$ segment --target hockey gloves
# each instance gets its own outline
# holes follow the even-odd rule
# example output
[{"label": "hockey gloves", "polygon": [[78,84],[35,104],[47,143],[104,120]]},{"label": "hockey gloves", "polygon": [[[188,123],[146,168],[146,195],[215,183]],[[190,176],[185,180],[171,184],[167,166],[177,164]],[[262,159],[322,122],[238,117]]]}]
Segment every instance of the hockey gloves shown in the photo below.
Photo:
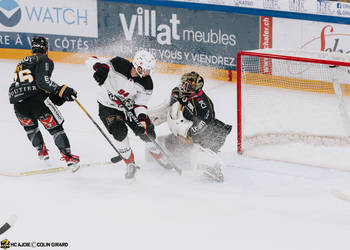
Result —
[{"label": "hockey gloves", "polygon": [[189,129],[193,126],[193,122],[188,120],[183,117],[183,113],[180,109],[180,104],[179,102],[175,102],[171,107],[168,113],[167,118],[168,127],[174,135],[183,137],[183,138],[187,139]]},{"label": "hockey gloves", "polygon": [[75,100],[72,98],[77,97],[77,92],[73,89],[65,85],[64,85],[62,86],[61,87],[58,93],[59,98],[60,97],[65,101],[71,101]]},{"label": "hockey gloves", "polygon": [[154,132],[154,126],[151,121],[149,117],[145,114],[142,113],[138,116],[139,126],[136,126],[134,130],[136,136],[140,136],[146,134],[153,134]]},{"label": "hockey gloves", "polygon": [[107,64],[95,63],[93,67],[93,68],[95,71],[95,73],[93,75],[94,78],[98,83],[100,87],[105,81],[108,75],[110,68]]},{"label": "hockey gloves", "polygon": [[64,104],[65,100],[60,97],[56,94],[50,94],[49,97],[53,104],[57,105],[55,106],[60,106]]}]

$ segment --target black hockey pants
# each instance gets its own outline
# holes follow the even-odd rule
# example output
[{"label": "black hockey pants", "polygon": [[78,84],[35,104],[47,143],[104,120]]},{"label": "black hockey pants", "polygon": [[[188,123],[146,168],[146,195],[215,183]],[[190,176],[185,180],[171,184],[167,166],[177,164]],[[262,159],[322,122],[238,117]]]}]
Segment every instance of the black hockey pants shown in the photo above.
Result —
[{"label": "black hockey pants", "polygon": [[[102,105],[101,103],[97,103],[99,104],[99,116],[101,120],[110,134],[118,141],[122,141],[127,137],[128,131],[127,125],[134,131],[135,129],[138,125],[133,121],[126,117],[125,113],[122,111]],[[139,136],[143,141],[148,142],[150,141],[148,137],[144,134]],[[153,129],[152,131],[148,131],[148,135],[154,138],[156,137],[155,131]]]},{"label": "black hockey pants", "polygon": [[57,108],[47,96],[37,95],[14,104],[14,111],[17,118],[21,125],[24,129],[26,131],[27,135],[33,146],[39,150],[44,143],[43,138],[38,126],[38,120],[42,124],[47,131],[54,137],[55,143],[56,145],[62,153],[66,153],[70,151],[70,146],[69,141],[65,133],[62,125],[64,120],[61,114]]}]

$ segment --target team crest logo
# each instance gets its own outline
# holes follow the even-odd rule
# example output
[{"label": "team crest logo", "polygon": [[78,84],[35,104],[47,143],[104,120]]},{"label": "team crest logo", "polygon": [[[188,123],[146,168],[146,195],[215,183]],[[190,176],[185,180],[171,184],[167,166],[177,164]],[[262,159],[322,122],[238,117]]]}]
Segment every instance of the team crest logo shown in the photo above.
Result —
[{"label": "team crest logo", "polygon": [[115,116],[113,115],[106,117],[107,124],[110,125],[115,121]]},{"label": "team crest logo", "polygon": [[13,0],[3,0],[1,1],[0,2],[0,24],[1,24],[7,27],[12,27],[18,24],[21,18],[21,9],[17,2]]},{"label": "team crest logo", "polygon": [[0,248],[4,249],[8,249],[10,247],[10,243],[8,239],[5,239],[1,241],[1,243]]}]

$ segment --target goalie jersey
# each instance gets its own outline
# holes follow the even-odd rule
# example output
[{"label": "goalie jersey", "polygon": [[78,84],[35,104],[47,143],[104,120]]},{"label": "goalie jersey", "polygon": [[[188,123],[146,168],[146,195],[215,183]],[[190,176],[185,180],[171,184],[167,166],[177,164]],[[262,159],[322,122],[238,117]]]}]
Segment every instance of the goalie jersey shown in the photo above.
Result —
[{"label": "goalie jersey", "polygon": [[205,94],[203,90],[201,90],[194,96],[189,98],[187,97],[182,97],[178,87],[175,87],[172,91],[170,105],[172,105],[176,102],[180,102],[180,109],[183,113],[184,118],[188,120],[194,122],[188,132],[188,137],[196,141],[196,139],[201,139],[198,137],[203,137],[205,132],[207,133],[208,126],[214,121],[215,117],[214,107],[212,102],[209,97]]},{"label": "goalie jersey", "polygon": [[171,95],[170,106],[171,106],[177,102],[179,102],[179,108],[182,112],[184,118],[188,120],[193,122],[187,133],[187,139],[192,142],[200,144],[202,147],[211,149],[212,151],[217,152],[221,147],[224,143],[227,136],[230,132],[232,130],[232,126],[226,124],[215,118],[215,114],[213,102],[211,100],[205,93],[202,89],[195,95],[190,97],[182,97],[179,87],[175,87],[172,91]]}]

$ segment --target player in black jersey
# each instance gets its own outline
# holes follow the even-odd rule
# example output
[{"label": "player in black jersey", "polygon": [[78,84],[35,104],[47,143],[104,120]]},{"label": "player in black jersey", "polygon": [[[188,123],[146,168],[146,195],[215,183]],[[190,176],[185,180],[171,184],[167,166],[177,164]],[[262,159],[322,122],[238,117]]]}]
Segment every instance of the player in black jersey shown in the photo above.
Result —
[{"label": "player in black jersey", "polygon": [[[106,60],[93,57],[87,60],[86,64],[93,72],[93,76],[100,87],[98,93],[97,100],[99,108],[99,116],[110,134],[116,139],[116,145],[118,150],[127,166],[127,171],[124,178],[133,178],[136,172],[139,167],[135,164],[135,160],[133,151],[130,146],[128,136],[128,127],[145,142],[147,150],[159,163],[165,166],[168,164],[161,152],[152,142],[149,137],[156,139],[156,134],[153,125],[147,114],[148,103],[153,91],[153,81],[150,74],[157,62],[151,53],[141,50],[136,53],[132,62],[118,56],[111,59]],[[138,119],[138,124],[125,114],[125,110],[118,99],[123,101]]]},{"label": "player in black jersey", "polygon": [[[171,95],[170,106],[172,106],[172,112],[169,113],[168,125],[174,135],[179,136],[185,141],[196,143],[217,153],[224,143],[227,136],[232,129],[232,127],[215,118],[215,114],[213,102],[211,100],[205,93],[202,88],[205,80],[196,72],[185,73],[181,78],[181,86],[173,88]],[[178,120],[179,116],[184,119]]]},{"label": "player in black jersey", "polygon": [[190,159],[196,161],[203,160],[205,166],[211,161],[213,166],[206,167],[205,172],[208,175],[219,181],[223,181],[223,177],[220,168],[214,168],[217,164],[215,155],[217,154],[225,142],[227,135],[232,131],[232,126],[224,123],[215,117],[214,104],[203,90],[204,80],[197,72],[190,72],[182,75],[181,80],[181,84],[173,89],[171,93],[170,104],[170,108],[167,119],[169,129],[171,130],[172,134],[165,137],[159,138],[170,152],[183,158],[189,155],[190,149],[193,145],[197,145],[199,149],[203,154],[195,157],[202,159]]},{"label": "player in black jersey", "polygon": [[54,67],[54,63],[48,56],[48,43],[45,37],[33,37],[31,45],[32,55],[24,58],[16,67],[14,79],[9,89],[9,97],[10,103],[14,105],[14,112],[20,123],[26,132],[28,138],[32,144],[38,151],[39,159],[45,160],[49,159],[48,150],[46,147],[41,133],[38,126],[38,121],[42,124],[49,133],[53,136],[55,143],[67,165],[72,167],[73,172],[79,169],[79,157],[71,154],[70,143],[62,125],[64,120],[56,105],[60,106],[66,101],[73,101],[77,94],[75,90],[65,85],[59,85],[50,79]]}]

